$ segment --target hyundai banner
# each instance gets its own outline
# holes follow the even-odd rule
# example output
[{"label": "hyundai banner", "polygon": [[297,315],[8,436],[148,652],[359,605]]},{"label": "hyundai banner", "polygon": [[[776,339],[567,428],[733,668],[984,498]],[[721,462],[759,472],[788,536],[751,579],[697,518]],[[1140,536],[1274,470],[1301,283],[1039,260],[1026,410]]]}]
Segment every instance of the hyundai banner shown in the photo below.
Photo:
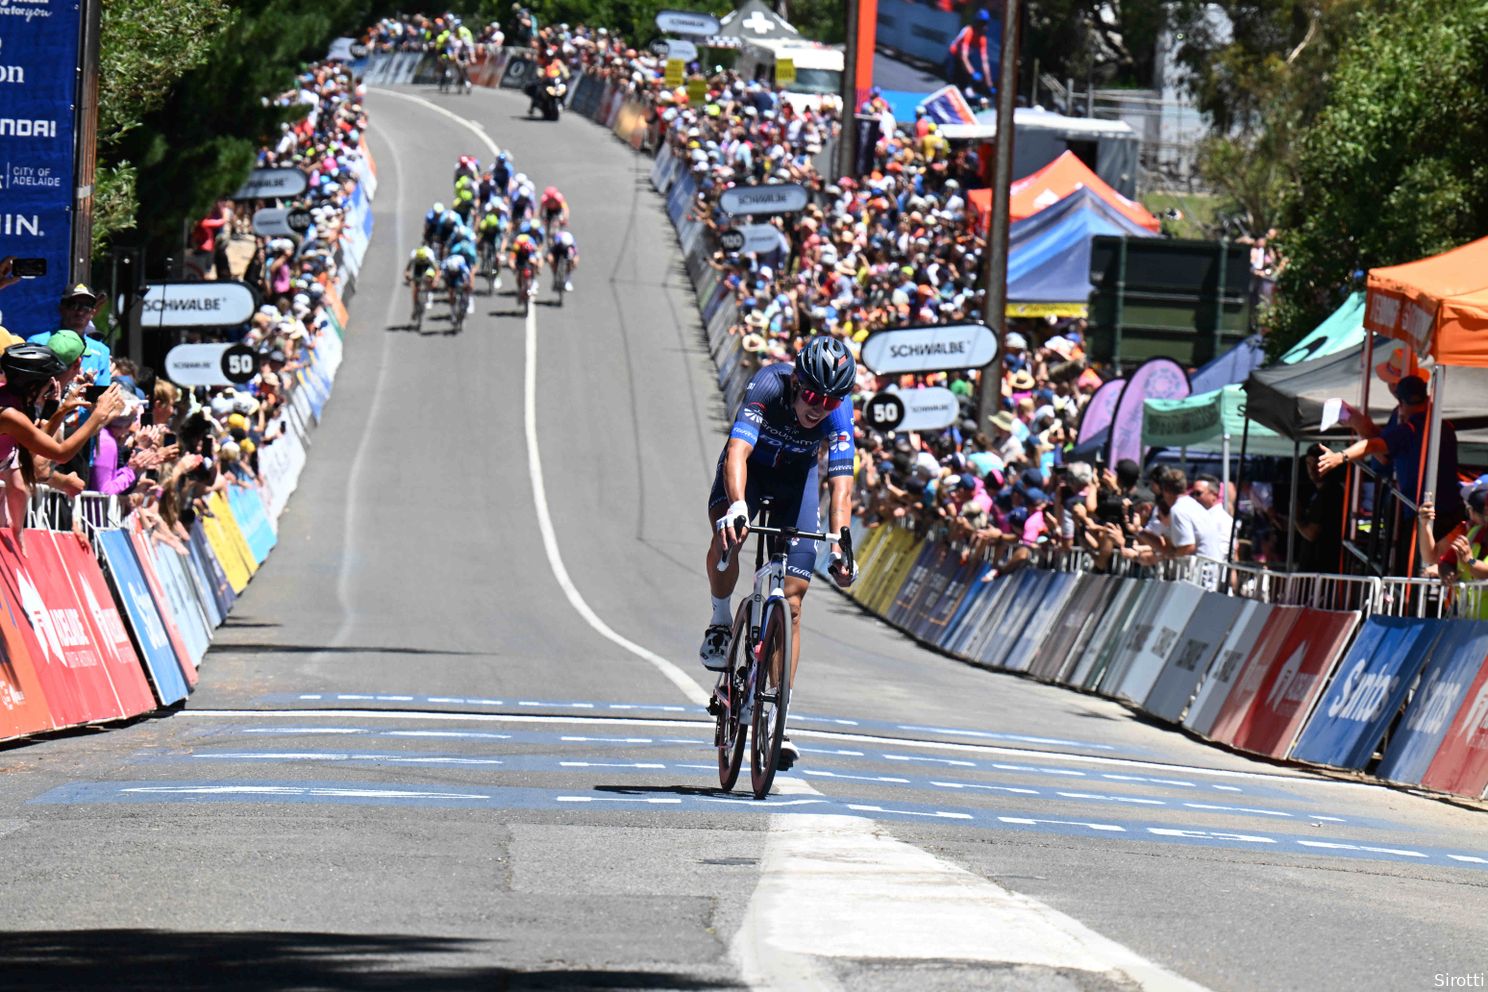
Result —
[{"label": "hyundai banner", "polygon": [[74,185],[74,132],[80,5],[72,0],[32,0],[0,4],[0,135],[0,257],[45,260],[46,275],[28,279],[0,295],[0,324],[26,334],[56,328],[58,302],[71,277],[70,268]]}]

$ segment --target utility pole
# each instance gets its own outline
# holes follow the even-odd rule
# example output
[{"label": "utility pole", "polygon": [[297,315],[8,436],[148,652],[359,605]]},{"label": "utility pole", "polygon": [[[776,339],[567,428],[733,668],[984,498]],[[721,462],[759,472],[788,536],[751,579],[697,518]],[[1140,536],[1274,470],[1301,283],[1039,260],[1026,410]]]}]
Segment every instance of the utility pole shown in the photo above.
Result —
[{"label": "utility pole", "polygon": [[91,281],[93,210],[93,192],[96,174],[96,146],[98,109],[101,0],[84,0],[80,16],[75,118],[74,171],[74,201],[69,284],[79,281]]},{"label": "utility pole", "polygon": [[844,21],[846,26],[843,81],[841,94],[842,106],[840,117],[841,122],[838,146],[837,177],[852,175],[856,164],[858,131],[856,118],[857,96],[857,55],[859,43],[859,0],[844,0]]},{"label": "utility pole", "polygon": [[984,248],[984,298],[983,319],[999,337],[998,361],[983,371],[978,393],[979,427],[1000,401],[1002,357],[1006,338],[1007,260],[1014,139],[1014,113],[1017,89],[1021,0],[1005,0],[996,109],[996,143],[992,189],[992,211]]}]

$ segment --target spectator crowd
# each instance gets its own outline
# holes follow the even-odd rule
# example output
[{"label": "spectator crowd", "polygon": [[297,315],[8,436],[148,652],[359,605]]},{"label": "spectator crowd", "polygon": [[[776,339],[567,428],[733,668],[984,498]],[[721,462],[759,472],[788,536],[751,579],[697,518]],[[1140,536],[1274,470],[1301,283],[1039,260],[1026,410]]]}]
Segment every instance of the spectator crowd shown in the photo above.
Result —
[{"label": "spectator crowd", "polygon": [[[244,386],[181,388],[116,351],[109,344],[121,327],[103,295],[85,283],[73,284],[58,301],[58,318],[54,326],[0,328],[0,367],[6,382],[0,389],[0,481],[4,487],[4,528],[19,542],[30,510],[44,510],[52,527],[105,521],[110,499],[118,500],[119,517],[132,513],[155,538],[184,551],[195,516],[209,514],[207,498],[231,484],[261,484],[260,454],[282,437],[296,375],[321,337],[336,333],[329,323],[343,224],[356,184],[361,135],[367,121],[350,71],[336,62],[310,65],[276,102],[306,108],[258,158],[260,166],[292,166],[307,174],[307,193],[286,206],[306,208],[313,225],[299,238],[252,238],[253,250],[240,264],[233,259],[234,233],[256,205],[222,200],[191,232],[197,273],[248,282],[264,301],[250,321],[225,335],[255,350],[257,371]],[[20,292],[6,259],[0,262],[0,291]],[[222,339],[222,329],[187,333],[187,339]],[[72,497],[91,495],[79,514]]]}]

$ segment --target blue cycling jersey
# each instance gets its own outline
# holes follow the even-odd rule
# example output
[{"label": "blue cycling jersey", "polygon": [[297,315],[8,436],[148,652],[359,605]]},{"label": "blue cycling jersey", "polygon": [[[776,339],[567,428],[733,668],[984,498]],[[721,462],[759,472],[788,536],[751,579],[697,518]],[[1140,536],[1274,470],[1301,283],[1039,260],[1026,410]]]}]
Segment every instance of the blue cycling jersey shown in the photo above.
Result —
[{"label": "blue cycling jersey", "polygon": [[796,416],[790,383],[793,366],[782,363],[760,369],[750,380],[729,436],[754,445],[748,461],[755,466],[802,474],[815,467],[820,445],[828,442],[828,477],[852,476],[855,450],[851,402],[845,402],[813,428],[803,427]]},{"label": "blue cycling jersey", "polygon": [[467,239],[462,239],[449,247],[448,253],[449,257],[463,257],[473,265],[478,261],[478,251],[474,243]]},{"label": "blue cycling jersey", "polygon": [[451,254],[443,261],[441,268],[444,273],[454,276],[462,276],[468,274],[471,270],[471,264],[463,254]]}]

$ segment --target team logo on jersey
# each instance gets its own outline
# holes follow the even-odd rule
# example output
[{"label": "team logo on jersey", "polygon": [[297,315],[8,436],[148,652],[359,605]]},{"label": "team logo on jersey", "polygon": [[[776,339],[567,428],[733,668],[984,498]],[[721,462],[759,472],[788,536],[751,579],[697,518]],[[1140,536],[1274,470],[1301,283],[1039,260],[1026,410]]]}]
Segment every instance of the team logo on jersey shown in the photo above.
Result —
[{"label": "team logo on jersey", "polygon": [[850,432],[843,431],[835,435],[831,446],[831,450],[837,452],[845,452],[851,449],[852,441],[852,437]]},{"label": "team logo on jersey", "polygon": [[743,409],[743,414],[746,420],[752,423],[759,424],[763,423],[763,404],[759,403],[751,403],[745,405]]}]

